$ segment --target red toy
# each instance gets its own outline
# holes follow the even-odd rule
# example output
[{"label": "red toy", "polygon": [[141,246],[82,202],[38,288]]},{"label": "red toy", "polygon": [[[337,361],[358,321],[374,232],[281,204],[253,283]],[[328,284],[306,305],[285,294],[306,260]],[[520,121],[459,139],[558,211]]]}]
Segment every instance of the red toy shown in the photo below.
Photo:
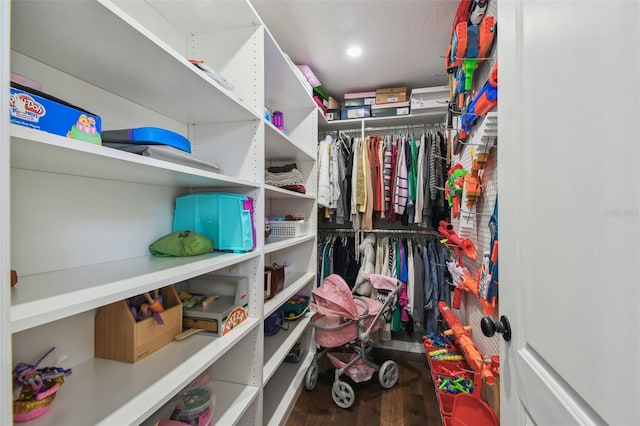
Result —
[{"label": "red toy", "polygon": [[439,223],[438,232],[453,245],[454,250],[458,253],[459,259],[461,261],[463,253],[472,260],[476,260],[478,256],[476,249],[472,241],[467,238],[460,238],[455,231],[453,225],[446,221],[442,220]]}]

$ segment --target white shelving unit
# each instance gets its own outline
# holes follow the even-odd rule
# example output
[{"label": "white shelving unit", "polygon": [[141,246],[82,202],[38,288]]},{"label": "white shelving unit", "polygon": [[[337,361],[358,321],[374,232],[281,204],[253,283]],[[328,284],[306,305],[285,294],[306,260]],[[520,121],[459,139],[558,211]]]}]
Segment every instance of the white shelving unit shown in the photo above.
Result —
[{"label": "white shelving unit", "polygon": [[[0,77],[5,88],[2,97],[3,122],[0,126],[0,264],[2,268],[0,342],[3,380],[9,381],[14,363],[32,362],[53,346],[73,373],[67,377],[48,413],[30,423],[36,426],[69,424],[150,425],[171,414],[177,394],[205,372],[216,398],[214,425],[282,424],[293,405],[314,351],[309,315],[292,322],[289,330],[265,338],[263,320],[298,293],[309,294],[316,281],[316,155],[319,116],[313,99],[249,1],[219,2],[150,0],[133,2],[116,0],[48,1],[14,0],[0,3],[0,51],[3,65]],[[133,364],[94,357],[94,317],[100,307],[147,291],[211,273],[249,277],[248,319],[221,338],[203,332],[181,341],[174,341]],[[43,91],[101,116],[103,130],[150,126],[162,127],[190,138],[193,158],[221,166],[219,173],[98,146],[9,123],[8,96],[9,70],[42,83]],[[150,243],[171,231],[176,196],[203,191],[233,192],[253,197],[257,248],[244,254],[222,252],[186,258],[153,258],[147,250]],[[302,214],[309,223],[305,235],[286,239],[264,238],[264,216]],[[305,194],[264,184],[266,167],[295,163],[305,179]],[[263,297],[263,267],[274,262],[286,265],[285,289],[266,302]],[[202,59],[235,85],[230,91],[188,62],[193,58]],[[12,396],[9,388],[0,388],[0,424],[12,424]],[[263,119],[263,108],[283,111],[287,135]],[[282,363],[295,343],[303,341],[304,360],[297,364]],[[11,289],[8,282],[9,269],[18,270],[19,284]],[[277,405],[266,401],[279,392]]]},{"label": "white shelving unit", "polygon": [[430,109],[425,109],[424,112],[402,116],[382,117],[372,117],[360,119],[338,120],[320,122],[319,128],[323,131],[342,130],[348,129],[369,128],[376,128],[394,126],[407,126],[420,124],[441,123],[446,113],[446,106],[441,106]]}]

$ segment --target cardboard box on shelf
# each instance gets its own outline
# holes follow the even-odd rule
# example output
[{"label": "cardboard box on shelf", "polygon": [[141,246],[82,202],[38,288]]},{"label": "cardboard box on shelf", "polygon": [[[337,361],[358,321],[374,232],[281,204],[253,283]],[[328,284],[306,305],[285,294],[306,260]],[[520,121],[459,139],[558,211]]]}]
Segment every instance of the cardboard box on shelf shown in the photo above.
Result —
[{"label": "cardboard box on shelf", "polygon": [[376,103],[376,92],[372,91],[367,92],[362,92],[346,93],[344,96],[344,106],[346,107],[366,105],[372,105]]},{"label": "cardboard box on shelf", "polygon": [[376,90],[376,104],[381,104],[397,102],[403,102],[407,101],[407,86],[401,87],[385,88]]},{"label": "cardboard box on shelf", "polygon": [[449,99],[449,86],[436,86],[438,87],[433,87],[412,89],[410,98],[411,108],[414,112],[420,112],[417,110],[446,107]]},{"label": "cardboard box on shelf", "polygon": [[34,89],[12,82],[10,89],[10,121],[15,124],[58,135],[99,145],[102,143],[101,136],[102,125],[100,117],[64,101]]},{"label": "cardboard box on shelf", "polygon": [[341,108],[341,120],[350,119],[355,119],[371,117],[371,105],[359,105],[357,106],[348,106]]},{"label": "cardboard box on shelf", "polygon": [[372,105],[371,107],[372,117],[383,117],[396,116],[409,115],[410,113],[409,101],[404,102],[400,102],[381,104]]},{"label": "cardboard box on shelf", "polygon": [[329,102],[328,109],[332,110],[339,109],[340,109],[340,105],[338,101],[334,98],[333,97],[329,97]]},{"label": "cardboard box on shelf", "polygon": [[331,121],[340,120],[341,118],[341,113],[340,109],[329,109],[326,114],[325,116],[327,120],[327,121]]}]

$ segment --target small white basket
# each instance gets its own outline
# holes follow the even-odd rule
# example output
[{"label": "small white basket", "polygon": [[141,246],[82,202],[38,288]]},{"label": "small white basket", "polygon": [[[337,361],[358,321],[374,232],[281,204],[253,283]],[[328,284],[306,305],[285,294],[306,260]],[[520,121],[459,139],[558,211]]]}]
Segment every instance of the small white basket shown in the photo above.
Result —
[{"label": "small white basket", "polygon": [[270,221],[271,232],[270,236],[277,237],[296,237],[304,235],[306,232],[307,226],[307,222],[300,220],[302,221]]}]

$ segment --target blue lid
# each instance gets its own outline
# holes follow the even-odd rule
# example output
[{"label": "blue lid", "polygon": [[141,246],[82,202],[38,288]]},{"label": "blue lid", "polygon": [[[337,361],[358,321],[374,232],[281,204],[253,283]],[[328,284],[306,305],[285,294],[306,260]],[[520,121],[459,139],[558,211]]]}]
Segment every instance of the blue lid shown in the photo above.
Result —
[{"label": "blue lid", "polygon": [[191,153],[191,148],[190,141],[180,134],[165,129],[154,127],[141,127],[141,128],[130,129],[130,137],[131,143],[146,144],[160,144],[172,146],[186,152]]}]

